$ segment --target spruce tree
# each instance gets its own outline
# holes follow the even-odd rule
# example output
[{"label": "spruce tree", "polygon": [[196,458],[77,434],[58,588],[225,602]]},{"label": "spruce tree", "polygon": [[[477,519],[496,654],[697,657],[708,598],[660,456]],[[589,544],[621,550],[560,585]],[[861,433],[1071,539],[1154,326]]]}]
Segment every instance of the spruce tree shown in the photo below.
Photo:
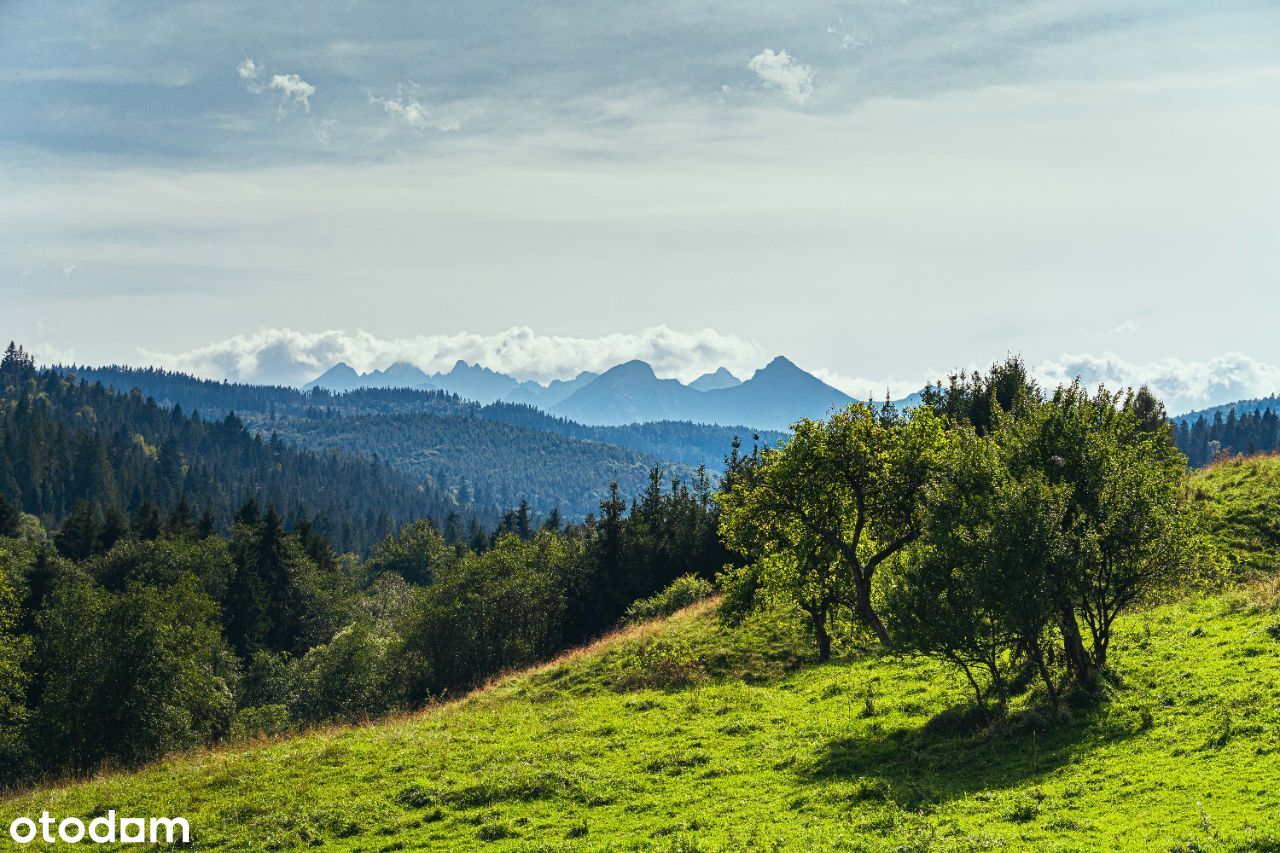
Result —
[{"label": "spruce tree", "polygon": [[21,515],[20,511],[5,499],[4,495],[0,493],[0,537],[15,537],[19,535]]}]

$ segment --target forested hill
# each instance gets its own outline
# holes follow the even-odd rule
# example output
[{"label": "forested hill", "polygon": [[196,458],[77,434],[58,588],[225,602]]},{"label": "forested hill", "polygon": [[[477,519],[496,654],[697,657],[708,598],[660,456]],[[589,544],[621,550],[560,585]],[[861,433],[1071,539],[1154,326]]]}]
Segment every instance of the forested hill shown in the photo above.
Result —
[{"label": "forested hill", "polygon": [[637,495],[647,487],[651,468],[662,467],[665,476],[689,480],[700,465],[717,474],[736,436],[749,446],[755,441],[773,446],[783,433],[676,421],[606,427],[588,426],[548,414],[530,405],[500,402],[482,405],[443,391],[382,388],[338,392],[208,381],[159,369],[75,368],[73,375],[123,391],[135,390],[163,406],[178,406],[206,417],[224,417],[233,411],[251,431],[318,451],[339,450],[377,457],[437,493],[496,515],[524,501],[541,517],[558,508],[563,517],[577,519],[596,511],[615,480],[623,495]]},{"label": "forested hill", "polygon": [[1193,467],[1201,467],[1224,455],[1228,456],[1273,453],[1280,449],[1280,401],[1273,397],[1240,403],[1179,417],[1174,419],[1177,444]]},{"label": "forested hill", "polygon": [[747,443],[757,434],[762,444],[773,445],[785,435],[781,432],[755,429],[751,425],[727,426],[679,421],[659,421],[618,426],[590,426],[549,414],[531,405],[501,401],[483,405],[444,391],[403,388],[364,388],[335,393],[319,387],[303,391],[285,386],[263,386],[207,380],[154,368],[76,366],[54,368],[123,392],[135,389],[164,406],[180,405],[186,410],[221,417],[232,411],[244,418],[251,427],[270,432],[281,418],[296,417],[315,419],[334,416],[419,413],[476,418],[627,448],[661,461],[719,469],[735,435]]},{"label": "forested hill", "polygon": [[124,392],[137,390],[166,407],[179,406],[188,411],[196,410],[205,415],[221,417],[229,413],[274,413],[280,416],[319,416],[341,413],[365,414],[427,411],[447,412],[465,405],[457,396],[444,391],[387,388],[358,389],[336,394],[320,387],[303,391],[287,386],[256,385],[204,379],[156,368],[141,368],[113,365],[104,367],[76,366],[54,366],[53,370]]},{"label": "forested hill", "polygon": [[1266,397],[1240,400],[1189,412],[1171,418],[1176,423],[1186,422],[1190,424],[1202,417],[1211,422],[1219,413],[1225,419],[1233,409],[1238,417],[1256,412],[1262,413],[1269,409],[1275,411],[1280,411],[1280,396],[1273,394]]},{"label": "forested hill", "polygon": [[[274,505],[290,522],[309,521],[340,550],[366,551],[392,530],[414,518],[428,516],[442,523],[451,512],[460,512],[464,525],[474,514],[473,509],[370,458],[295,449],[282,440],[252,434],[235,415],[207,420],[178,406],[167,408],[137,392],[118,394],[96,382],[90,383],[52,370],[38,372],[21,351],[9,353],[0,367],[0,494],[53,529],[59,526],[80,500],[87,502],[99,521],[120,525],[126,515],[145,525],[149,516],[170,514],[180,503],[194,515],[209,514],[207,522],[228,531],[234,513],[250,496],[263,505]],[[483,514],[475,520],[487,527],[496,523],[496,516]]]},{"label": "forested hill", "polygon": [[650,471],[655,468],[687,482],[695,476],[690,466],[667,463],[622,447],[509,425],[480,418],[418,414],[364,415],[316,419],[280,418],[272,425],[276,435],[289,442],[319,451],[334,450],[376,456],[415,479],[427,483],[435,490],[454,494],[460,502],[489,508],[496,513],[526,501],[536,515],[544,517],[557,508],[564,518],[577,521],[597,511],[615,481],[624,496],[638,495],[647,485]]}]

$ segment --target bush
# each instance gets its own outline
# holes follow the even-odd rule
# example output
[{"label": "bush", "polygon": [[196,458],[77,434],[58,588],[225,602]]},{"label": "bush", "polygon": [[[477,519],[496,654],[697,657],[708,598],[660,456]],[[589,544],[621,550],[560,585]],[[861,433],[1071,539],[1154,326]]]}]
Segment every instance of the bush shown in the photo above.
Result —
[{"label": "bush", "polygon": [[234,706],[230,684],[235,667],[216,626],[216,607],[192,577],[185,576],[167,590],[131,584],[119,595],[104,590],[75,568],[56,581],[49,603],[37,617],[38,639],[35,662],[43,690],[35,721],[38,748],[57,769],[91,769],[107,758],[131,765],[148,761],[163,754],[215,740],[229,731]]},{"label": "bush", "polygon": [[711,582],[692,574],[687,574],[678,578],[661,592],[651,597],[636,601],[627,610],[623,619],[624,623],[631,624],[671,615],[682,609],[711,596],[715,590]]},{"label": "bush", "polygon": [[396,705],[396,697],[389,679],[391,657],[396,644],[392,638],[378,635],[361,622],[341,630],[329,643],[311,649],[296,665],[294,682],[296,686],[295,713],[299,720],[315,722],[337,719],[352,721],[384,713]]},{"label": "bush", "polygon": [[646,642],[638,647],[630,648],[623,652],[610,655],[610,681],[615,690],[623,691],[646,688],[657,689],[671,689],[689,686],[707,679],[706,669],[697,651],[688,641],[682,638],[662,638]]},{"label": "bush", "polygon": [[257,737],[278,735],[289,731],[292,727],[288,708],[280,703],[239,709],[232,722],[230,736],[231,740],[245,740]]}]

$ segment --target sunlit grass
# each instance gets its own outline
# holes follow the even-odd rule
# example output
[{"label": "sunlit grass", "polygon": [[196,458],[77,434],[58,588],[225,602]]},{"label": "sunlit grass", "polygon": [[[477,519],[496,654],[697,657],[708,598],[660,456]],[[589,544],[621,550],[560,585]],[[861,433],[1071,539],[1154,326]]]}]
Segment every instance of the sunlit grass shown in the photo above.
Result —
[{"label": "sunlit grass", "polygon": [[1059,718],[1043,708],[1016,707],[1007,722],[978,726],[963,712],[969,697],[957,676],[939,663],[854,650],[830,665],[814,666],[804,634],[790,620],[760,619],[734,631],[717,626],[713,603],[701,604],[666,621],[636,626],[535,670],[507,677],[459,701],[375,725],[321,730],[292,739],[175,758],[146,770],[20,794],[0,807],[4,826],[17,814],[93,815],[111,808],[125,814],[188,816],[200,849],[288,849],[310,845],[353,850],[470,849],[988,849],[1278,849],[1280,813],[1280,618],[1242,591],[1207,600],[1167,606],[1126,619],[1116,663],[1121,678],[1107,703]]}]

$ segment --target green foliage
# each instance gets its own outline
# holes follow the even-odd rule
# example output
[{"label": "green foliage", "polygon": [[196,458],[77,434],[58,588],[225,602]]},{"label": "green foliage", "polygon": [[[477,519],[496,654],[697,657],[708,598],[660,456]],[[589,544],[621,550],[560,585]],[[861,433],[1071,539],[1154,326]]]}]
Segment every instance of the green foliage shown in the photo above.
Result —
[{"label": "green foliage", "polygon": [[[5,539],[0,538],[0,766],[17,766],[26,756],[25,744],[27,716],[26,695],[29,679],[26,664],[31,652],[31,639],[20,632],[20,599],[10,574],[9,566],[11,558],[8,553],[11,547]],[[8,775],[0,771],[0,783]]]},{"label": "green foliage", "polygon": [[283,438],[320,452],[338,451],[382,458],[399,470],[448,494],[461,504],[474,505],[490,515],[526,500],[539,512],[545,513],[556,507],[571,518],[582,518],[606,498],[610,482],[618,482],[628,495],[643,490],[650,470],[655,464],[666,464],[673,474],[687,480],[694,472],[689,466],[670,463],[616,445],[521,427],[476,415],[417,413],[309,419],[277,420],[270,427]]},{"label": "green foliage", "polygon": [[661,592],[648,598],[637,600],[629,607],[624,615],[624,622],[633,623],[670,615],[712,595],[716,588],[708,581],[695,575],[687,574],[679,577]]},{"label": "green foliage", "polygon": [[205,593],[216,601],[225,594],[227,585],[235,567],[226,541],[216,537],[197,541],[164,538],[148,542],[131,539],[121,541],[106,553],[95,558],[89,563],[88,570],[107,589],[119,592],[132,582],[161,587],[173,586],[185,575],[199,580]]},{"label": "green foliage", "polygon": [[[584,425],[549,415],[533,406],[501,402],[483,406],[444,392],[384,388],[335,393],[319,388],[310,391],[209,381],[157,369],[77,367],[76,375],[125,393],[137,388],[144,397],[221,418],[234,411],[254,431],[282,437],[314,449],[333,448],[377,455],[402,470],[489,511],[502,511],[526,498],[536,514],[545,515],[557,508],[573,519],[583,517],[607,497],[609,482],[618,481],[625,495],[643,491],[648,471],[655,464],[667,465],[671,473],[688,480],[699,466],[718,471],[733,436],[753,434],[750,428],[680,422],[659,422],[606,427]],[[757,432],[762,442],[770,445],[783,437],[782,432]]]},{"label": "green foliage", "polygon": [[1043,401],[1029,393],[1019,395],[1010,410],[996,409],[981,436],[965,423],[957,424],[945,463],[947,474],[932,493],[925,534],[906,557],[889,601],[900,647],[937,656],[956,665],[967,675],[980,704],[991,690],[1002,707],[1008,701],[1012,681],[1023,672],[1039,678],[1055,702],[1060,693],[1059,659],[1077,686],[1093,686],[1097,673],[1106,668],[1115,619],[1125,610],[1153,601],[1203,577],[1206,557],[1196,549],[1192,518],[1184,499],[1185,466],[1164,424],[1162,409],[1143,393],[1119,396],[1100,389],[1092,396],[1076,385],[1060,388]]},{"label": "green foliage", "polygon": [[1176,433],[1177,443],[1193,467],[1201,467],[1235,456],[1243,455],[1274,454],[1280,449],[1280,408],[1274,395],[1261,400],[1245,401],[1177,418]]},{"label": "green foliage", "polygon": [[579,570],[582,555],[580,542],[543,531],[527,541],[512,535],[502,536],[491,549],[479,554],[469,553],[438,568],[434,582],[422,591],[404,629],[406,657],[422,662],[422,672],[430,674],[429,691],[472,686],[480,679],[506,668],[527,665],[560,648],[567,581]]},{"label": "green foliage", "polygon": [[283,704],[267,704],[243,708],[237,711],[232,721],[228,737],[233,742],[249,740],[255,738],[277,736],[288,732],[294,728],[295,720],[288,708]]},{"label": "green foliage", "polygon": [[428,519],[418,519],[377,545],[371,557],[364,565],[366,573],[372,578],[387,572],[394,572],[407,581],[421,586],[432,583],[436,567],[456,557],[454,548],[447,544],[434,524]]},{"label": "green foliage", "polygon": [[394,706],[398,697],[392,677],[392,657],[397,649],[396,638],[379,634],[361,621],[342,629],[328,643],[311,648],[297,663],[294,678],[293,718],[305,722],[318,722],[330,720],[356,720],[384,714]]},{"label": "green foliage", "polygon": [[[186,536],[189,519],[178,508],[207,510],[227,530],[236,507],[248,496],[295,513],[295,521],[314,520],[317,530],[342,550],[366,551],[386,534],[377,521],[383,513],[396,525],[424,515],[442,520],[459,507],[454,499],[367,458],[295,450],[277,437],[254,436],[234,414],[217,421],[187,416],[181,408],[167,409],[139,393],[118,393],[53,370],[38,372],[25,368],[7,370],[0,379],[0,493],[10,511],[0,511],[1,520],[13,533],[12,509],[35,515],[52,529],[59,529],[58,548],[74,560],[109,549],[120,536],[119,530],[103,538],[111,526],[132,515],[137,538],[154,539],[167,527]],[[488,525],[495,520],[491,514],[480,519]]]},{"label": "green foliage", "polygon": [[842,610],[851,614],[886,644],[890,639],[873,603],[873,582],[880,566],[920,536],[924,495],[937,472],[937,458],[945,443],[944,422],[925,407],[909,418],[899,418],[890,405],[878,411],[870,405],[854,404],[822,421],[801,420],[785,445],[760,452],[730,472],[718,500],[722,508],[721,534],[727,543],[759,565],[758,581],[766,596],[796,604],[809,615],[822,660],[830,656],[832,632]]},{"label": "green foliage", "polygon": [[34,664],[42,690],[34,750],[52,765],[89,770],[108,757],[127,763],[138,763],[172,750],[196,746],[227,732],[232,711],[232,663],[216,627],[216,607],[192,577],[184,577],[167,590],[134,584],[117,594],[102,589],[79,569],[68,568],[57,578],[49,602],[37,618],[39,631]]}]

